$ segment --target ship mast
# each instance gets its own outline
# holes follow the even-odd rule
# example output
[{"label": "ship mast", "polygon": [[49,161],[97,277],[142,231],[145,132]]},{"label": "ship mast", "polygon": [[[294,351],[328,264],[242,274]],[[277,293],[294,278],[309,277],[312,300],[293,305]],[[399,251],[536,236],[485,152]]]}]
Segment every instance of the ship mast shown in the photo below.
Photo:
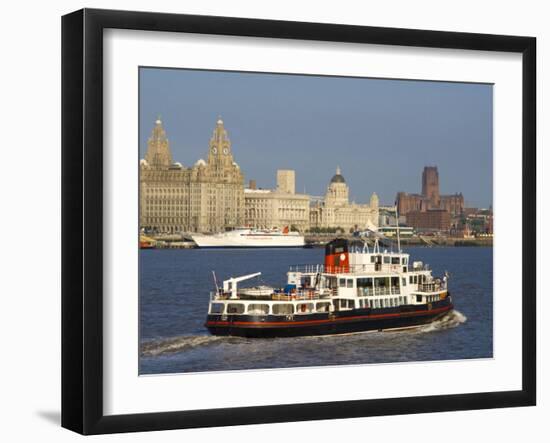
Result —
[{"label": "ship mast", "polygon": [[401,253],[400,240],[400,233],[399,222],[399,218],[397,209],[397,205],[396,204],[395,209],[396,224],[397,232],[397,241],[398,253]]}]

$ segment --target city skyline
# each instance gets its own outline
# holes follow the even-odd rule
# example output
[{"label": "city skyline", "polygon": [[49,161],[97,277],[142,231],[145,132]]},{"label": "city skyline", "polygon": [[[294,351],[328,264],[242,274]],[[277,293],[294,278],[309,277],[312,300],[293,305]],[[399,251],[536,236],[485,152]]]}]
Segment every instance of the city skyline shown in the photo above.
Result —
[{"label": "city skyline", "polygon": [[441,193],[463,192],[468,207],[489,207],[492,203],[492,85],[393,80],[344,78],[145,68],[140,69],[140,158],[144,157],[148,138],[157,118],[161,118],[169,140],[174,162],[182,162],[187,168],[208,155],[208,142],[219,116],[223,119],[233,146],[234,156],[245,176],[245,183],[254,178],[260,188],[274,188],[276,169],[292,169],[296,171],[296,190],[316,196],[323,195],[338,165],[351,189],[350,199],[360,203],[367,202],[372,192],[377,192],[382,204],[393,204],[398,191],[420,193],[420,172],[425,165],[437,165],[441,176]]}]

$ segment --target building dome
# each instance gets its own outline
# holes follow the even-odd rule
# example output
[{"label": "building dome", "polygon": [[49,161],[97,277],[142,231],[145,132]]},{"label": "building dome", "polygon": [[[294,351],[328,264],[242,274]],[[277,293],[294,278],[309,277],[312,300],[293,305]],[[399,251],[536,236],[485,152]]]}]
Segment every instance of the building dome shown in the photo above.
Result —
[{"label": "building dome", "polygon": [[341,174],[341,171],[339,167],[337,167],[336,172],[336,173],[332,178],[330,182],[331,183],[346,183],[344,178]]},{"label": "building dome", "polygon": [[199,159],[195,164],[196,167],[205,166],[206,166],[206,162],[202,159]]}]

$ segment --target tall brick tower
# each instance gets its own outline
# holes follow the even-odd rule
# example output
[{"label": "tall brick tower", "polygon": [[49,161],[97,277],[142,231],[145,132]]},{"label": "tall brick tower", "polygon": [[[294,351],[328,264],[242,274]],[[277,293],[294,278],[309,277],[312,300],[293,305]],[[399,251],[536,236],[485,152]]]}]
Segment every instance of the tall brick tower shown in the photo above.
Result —
[{"label": "tall brick tower", "polygon": [[422,195],[430,200],[432,207],[438,208],[440,204],[439,179],[437,166],[426,166],[423,171],[422,178]]}]

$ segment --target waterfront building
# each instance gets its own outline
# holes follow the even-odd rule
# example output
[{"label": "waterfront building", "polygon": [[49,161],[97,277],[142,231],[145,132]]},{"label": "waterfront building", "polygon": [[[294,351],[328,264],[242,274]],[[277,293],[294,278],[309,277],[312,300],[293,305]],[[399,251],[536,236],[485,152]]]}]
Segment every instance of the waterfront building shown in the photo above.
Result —
[{"label": "waterfront building", "polygon": [[442,209],[428,209],[420,211],[410,211],[406,216],[407,225],[408,225],[414,228],[418,231],[449,231],[451,224],[451,216],[448,210]]},{"label": "waterfront building", "polygon": [[218,232],[230,227],[242,226],[244,219],[244,177],[238,165],[233,158],[231,143],[222,120],[218,119],[209,143],[207,160],[200,159],[191,167],[184,167],[181,163],[173,162],[168,139],[162,121],[158,118],[147,144],[147,152],[144,159],[140,160],[140,228],[147,231],[168,233],[189,232]]},{"label": "waterfront building", "polygon": [[422,194],[411,194],[404,192],[398,192],[396,199],[396,204],[400,215],[406,215],[410,212],[425,211],[433,209],[439,209],[448,211],[452,217],[460,216],[464,210],[464,198],[461,192],[449,195],[440,195],[438,170],[436,166],[426,166],[423,171],[422,176]]},{"label": "waterfront building", "polygon": [[371,229],[376,230],[378,226],[379,210],[379,199],[375,192],[371,196],[369,204],[357,204],[353,202],[349,203],[349,189],[339,167],[336,168],[336,173],[331,179],[324,198],[313,202],[310,211],[310,229],[317,228],[339,228],[347,232],[366,229]]},{"label": "waterfront building", "polygon": [[277,170],[277,184],[276,189],[256,189],[256,183],[252,179],[248,188],[244,190],[245,202],[245,224],[250,227],[261,228],[282,228],[286,226],[291,227],[303,232],[309,228],[309,215],[310,199],[309,195],[303,194],[297,194],[295,191],[295,171],[291,170]]}]

